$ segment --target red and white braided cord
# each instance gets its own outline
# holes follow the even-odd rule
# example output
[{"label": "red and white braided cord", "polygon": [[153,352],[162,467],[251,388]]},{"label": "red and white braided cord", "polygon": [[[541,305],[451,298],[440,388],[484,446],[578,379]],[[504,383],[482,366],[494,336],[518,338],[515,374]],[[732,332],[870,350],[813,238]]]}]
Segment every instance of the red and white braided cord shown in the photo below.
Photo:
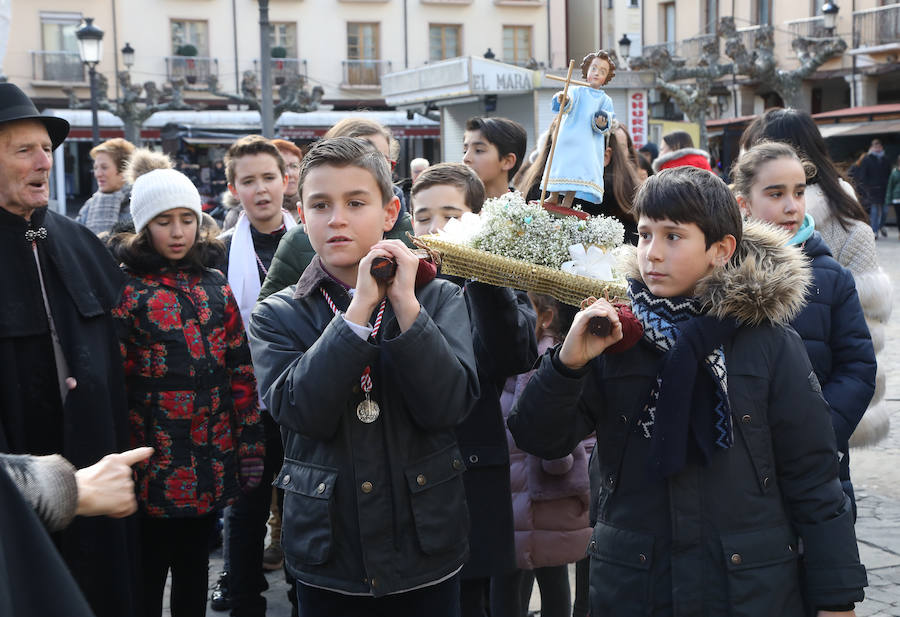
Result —
[{"label": "red and white braided cord", "polygon": [[[370,336],[374,339],[376,337],[383,319],[383,315],[386,307],[386,299],[383,299],[378,311],[373,327],[373,330]],[[330,296],[324,288],[320,286],[320,290],[329,306],[335,315],[339,313],[338,309]]]}]

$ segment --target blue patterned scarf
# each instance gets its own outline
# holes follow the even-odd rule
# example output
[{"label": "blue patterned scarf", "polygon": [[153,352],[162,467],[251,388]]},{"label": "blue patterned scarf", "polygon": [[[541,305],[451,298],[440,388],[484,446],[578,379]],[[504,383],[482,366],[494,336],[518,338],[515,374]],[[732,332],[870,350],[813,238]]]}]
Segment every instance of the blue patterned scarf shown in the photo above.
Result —
[{"label": "blue patterned scarf", "polygon": [[663,298],[653,295],[641,281],[629,279],[629,292],[632,302],[632,311],[644,328],[644,338],[664,354],[655,386],[638,422],[646,438],[651,439],[650,472],[662,478],[678,473],[688,461],[707,465],[716,449],[730,448],[733,444],[733,430],[728,390],[724,346],[738,327],[736,320],[721,320],[702,314],[699,301],[694,298],[677,297]]}]

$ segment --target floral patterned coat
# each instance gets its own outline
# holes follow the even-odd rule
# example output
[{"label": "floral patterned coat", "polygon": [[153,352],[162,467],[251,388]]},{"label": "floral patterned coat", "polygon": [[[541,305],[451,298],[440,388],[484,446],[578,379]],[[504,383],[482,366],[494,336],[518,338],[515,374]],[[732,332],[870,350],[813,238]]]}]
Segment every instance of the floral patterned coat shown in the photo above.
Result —
[{"label": "floral patterned coat", "polygon": [[156,449],[149,461],[138,465],[138,501],[143,512],[152,517],[197,517],[230,504],[239,492],[238,471],[240,458],[264,456],[264,438],[256,392],[256,382],[238,306],[223,274],[211,269],[200,273],[183,270],[169,270],[141,275],[125,268],[131,277],[113,314],[117,324],[127,385],[132,447],[148,445]]}]

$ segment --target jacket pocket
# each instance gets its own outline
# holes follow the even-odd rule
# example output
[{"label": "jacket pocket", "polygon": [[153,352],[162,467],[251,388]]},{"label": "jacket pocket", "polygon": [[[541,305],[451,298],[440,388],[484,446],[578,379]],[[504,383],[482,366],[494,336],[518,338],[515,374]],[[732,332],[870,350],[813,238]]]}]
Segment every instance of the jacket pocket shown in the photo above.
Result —
[{"label": "jacket pocket", "polygon": [[652,535],[616,528],[602,522],[596,523],[588,548],[590,558],[590,584],[591,614],[606,617],[631,615],[648,615],[652,604],[652,591],[650,574],[653,558],[654,539]]},{"label": "jacket pocket", "polygon": [[285,490],[282,542],[284,549],[291,557],[304,564],[311,565],[321,565],[329,559],[333,539],[332,518],[332,505],[338,472],[335,468],[325,467],[285,458],[283,466],[272,485]]},{"label": "jacket pocket", "polygon": [[729,599],[732,617],[752,617],[762,615],[800,616],[804,614],[799,585],[797,536],[788,525],[773,528],[722,535],[723,558],[727,572]]},{"label": "jacket pocket", "polygon": [[466,541],[469,524],[462,475],[466,468],[457,445],[452,445],[411,464],[404,471],[410,493],[411,506],[418,540],[423,552],[427,554],[437,554]]}]

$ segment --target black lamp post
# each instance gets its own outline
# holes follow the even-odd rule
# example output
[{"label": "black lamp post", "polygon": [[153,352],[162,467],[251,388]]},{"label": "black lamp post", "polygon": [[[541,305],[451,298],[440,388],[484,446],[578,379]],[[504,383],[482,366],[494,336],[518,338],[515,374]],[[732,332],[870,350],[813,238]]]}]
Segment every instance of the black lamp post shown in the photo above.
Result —
[{"label": "black lamp post", "polygon": [[625,59],[626,63],[630,55],[631,46],[632,42],[628,37],[626,32],[618,42],[620,55]]},{"label": "black lamp post", "polygon": [[103,31],[93,25],[93,18],[84,18],[84,24],[76,31],[81,61],[89,68],[92,123],[92,137],[93,145],[98,145],[100,141],[98,116],[96,84],[96,74],[95,69],[102,56],[102,45]]},{"label": "black lamp post", "polygon": [[833,33],[836,27],[837,19],[839,8],[835,3],[829,0],[822,7],[824,26],[829,32]]},{"label": "black lamp post", "polygon": [[127,41],[125,45],[121,50],[123,64],[129,72],[134,63],[135,51],[130,45]]}]

